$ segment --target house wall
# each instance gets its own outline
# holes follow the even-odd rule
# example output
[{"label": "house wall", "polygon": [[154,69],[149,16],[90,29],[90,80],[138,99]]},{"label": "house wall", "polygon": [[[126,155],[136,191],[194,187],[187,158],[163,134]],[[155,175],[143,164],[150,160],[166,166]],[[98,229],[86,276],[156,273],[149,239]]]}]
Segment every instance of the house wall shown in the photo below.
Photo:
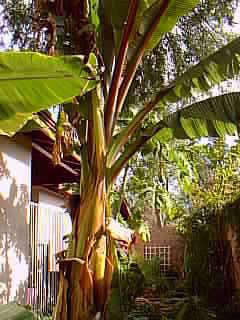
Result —
[{"label": "house wall", "polygon": [[56,194],[56,193],[46,189],[47,188],[39,187],[33,187],[33,198],[32,196],[33,201],[46,205],[49,205],[63,208],[66,206],[64,198],[60,195]]},{"label": "house wall", "polygon": [[171,265],[170,270],[177,273],[182,274],[183,272],[184,250],[184,245],[185,245],[183,237],[177,232],[174,225],[166,225],[162,227],[154,225],[150,230],[151,236],[150,241],[145,243],[138,238],[135,247],[136,251],[142,256],[144,256],[144,245],[151,246],[171,246],[170,263]]},{"label": "house wall", "polygon": [[24,298],[28,275],[28,260],[27,217],[27,206],[30,198],[31,186],[31,140],[23,136],[19,135],[17,138],[11,139],[0,135],[0,303],[7,303],[13,301],[23,302]]}]

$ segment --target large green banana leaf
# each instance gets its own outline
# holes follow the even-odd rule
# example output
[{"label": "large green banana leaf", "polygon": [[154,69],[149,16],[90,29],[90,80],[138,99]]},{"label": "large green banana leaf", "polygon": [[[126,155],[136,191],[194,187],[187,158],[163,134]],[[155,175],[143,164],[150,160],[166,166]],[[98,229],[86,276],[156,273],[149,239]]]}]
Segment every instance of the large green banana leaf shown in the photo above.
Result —
[{"label": "large green banana leaf", "polygon": [[0,119],[0,135],[6,135],[11,137],[12,136],[17,132],[21,130],[21,128],[31,120],[33,116],[31,113],[24,114],[20,113],[17,113],[12,117],[8,119],[3,119],[5,120]]},{"label": "large green banana leaf", "polygon": [[[228,134],[234,134],[239,126],[240,108],[240,92],[234,92],[206,99],[200,102],[197,102],[172,114],[165,118],[166,127],[171,128],[171,132],[175,138],[194,138],[202,136],[222,136]],[[191,68],[178,79],[169,92],[159,104],[162,107],[186,98],[197,96],[200,92],[205,92],[224,81],[239,75],[240,71],[240,36],[227,45],[223,47],[208,57],[204,59],[198,64]],[[161,136],[161,130],[158,135]]]},{"label": "large green banana leaf", "polygon": [[224,81],[231,79],[239,75],[240,71],[240,37],[238,37],[225,46],[215,52],[204,59],[199,63],[188,70],[181,76],[180,76],[172,86],[172,88],[164,98],[160,101],[159,106],[164,106],[181,101],[182,99],[192,97],[197,97],[199,93],[206,92],[210,89]]},{"label": "large green banana leaf", "polygon": [[0,319],[3,320],[33,320],[34,318],[33,313],[27,310],[26,309],[15,304],[9,304],[7,305],[1,305],[0,308]]},{"label": "large green banana leaf", "polygon": [[55,138],[55,134],[52,130],[47,127],[46,123],[45,123],[41,120],[37,114],[24,114],[18,113],[9,119],[4,120],[0,120],[0,135],[5,135],[10,137],[14,136],[17,132],[28,132],[41,129],[43,128],[48,131],[48,135],[52,137],[53,141]]},{"label": "large green banana leaf", "polygon": [[[240,117],[240,91],[236,92],[233,92],[206,99],[192,104],[167,116],[162,120],[151,127],[139,132],[134,137],[134,141],[125,147],[125,150],[115,163],[110,170],[110,179],[115,176],[128,157],[136,152],[137,148],[141,147],[147,141],[152,138],[153,148],[155,148],[154,139],[158,139],[161,143],[167,143],[175,139],[193,139],[203,137],[219,137],[227,135],[234,135],[238,134],[240,125],[239,121]],[[109,163],[112,164],[111,162],[112,158],[111,157]]]},{"label": "large green banana leaf", "polygon": [[186,138],[191,139],[210,136],[212,137],[223,136],[227,134],[232,135],[236,134],[239,127],[240,111],[240,92],[231,92],[233,93],[224,94],[206,99],[195,103],[172,114],[165,118],[162,122],[162,129],[158,132],[156,136],[160,141],[167,138],[169,140],[173,138],[184,139]]},{"label": "large green banana leaf", "polygon": [[[166,109],[173,104],[186,100],[188,98],[198,97],[202,93],[206,93],[215,86],[225,80],[231,79],[235,76],[239,75],[240,71],[240,36],[227,45],[218,50],[204,59],[196,65],[189,69],[172,84],[167,91],[166,88],[156,93],[156,96],[164,96],[157,105],[162,109]],[[139,119],[144,119],[144,118],[148,112],[146,106],[139,111],[127,126],[117,137],[109,153],[111,158],[115,158],[114,157],[125,142],[125,137],[130,135],[133,128],[137,126],[139,122]],[[214,116],[217,116],[217,111],[221,113],[221,105],[216,105]],[[164,91],[168,92],[165,95]],[[153,97],[154,102],[155,97]]]},{"label": "large green banana leaf", "polygon": [[0,120],[7,119],[18,113],[28,113],[37,112],[52,105],[64,102],[76,96],[84,93],[94,85],[94,81],[88,79],[91,77],[87,68],[83,63],[81,58],[77,56],[54,57],[50,57],[42,54],[29,52],[7,52],[5,53],[0,53]]},{"label": "large green banana leaf", "polygon": [[45,109],[53,105],[62,103],[73,98],[74,96],[83,94],[92,88],[96,82],[93,77],[90,69],[82,61],[80,56],[50,57],[42,54],[29,52],[8,52],[6,53],[0,53],[0,134],[12,135],[25,125],[27,121],[31,118],[32,113]]}]

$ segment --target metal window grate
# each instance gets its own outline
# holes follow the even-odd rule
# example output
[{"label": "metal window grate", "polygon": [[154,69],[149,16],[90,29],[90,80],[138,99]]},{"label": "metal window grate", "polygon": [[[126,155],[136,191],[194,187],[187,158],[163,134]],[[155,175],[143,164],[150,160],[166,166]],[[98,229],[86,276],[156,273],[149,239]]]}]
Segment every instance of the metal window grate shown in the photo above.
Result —
[{"label": "metal window grate", "polygon": [[57,253],[65,249],[65,244],[63,238],[63,236],[71,231],[71,223],[70,218],[65,209],[37,203],[30,202],[28,213],[29,237],[29,280],[26,298],[26,303],[31,305],[34,311],[39,314],[51,314],[57,299],[59,270],[56,258]]},{"label": "metal window grate", "polygon": [[168,271],[170,267],[171,253],[171,247],[169,246],[161,246],[145,245],[144,248],[144,259],[148,261],[150,261],[154,259],[152,258],[157,258],[159,261],[160,270],[164,272]]}]

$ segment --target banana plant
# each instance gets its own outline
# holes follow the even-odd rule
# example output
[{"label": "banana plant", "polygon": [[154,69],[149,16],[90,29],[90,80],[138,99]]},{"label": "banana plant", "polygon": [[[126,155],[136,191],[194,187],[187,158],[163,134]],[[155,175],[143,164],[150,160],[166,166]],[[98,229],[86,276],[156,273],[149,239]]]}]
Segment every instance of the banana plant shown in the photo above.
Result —
[{"label": "banana plant", "polygon": [[[71,134],[73,130],[78,133],[80,148],[78,148],[81,158],[81,173],[79,206],[73,215],[73,228],[70,247],[66,258],[60,262],[60,282],[58,300],[53,317],[56,320],[66,320],[105,319],[115,261],[114,241],[108,231],[107,221],[111,220],[111,211],[109,196],[114,183],[129,159],[148,141],[156,135],[159,140],[167,135],[170,140],[176,138],[193,138],[201,136],[217,136],[237,131],[240,116],[238,108],[240,97],[239,92],[224,94],[206,99],[206,94],[199,103],[190,98],[195,98],[201,93],[205,94],[215,86],[238,75],[240,71],[239,57],[240,49],[238,38],[204,59],[166,87],[159,88],[136,115],[119,131],[119,121],[126,105],[126,99],[138,67],[143,59],[144,54],[152,50],[166,33],[174,28],[179,18],[191,11],[200,2],[196,0],[176,0],[132,0],[128,1],[94,0],[49,1],[37,0],[35,4],[36,13],[35,18],[43,16],[41,22],[45,29],[50,26],[48,54],[55,54],[56,16],[64,19],[66,28],[71,35],[73,56],[54,57],[32,52],[0,53],[0,125],[8,129],[7,122],[16,128],[20,128],[32,114],[55,104],[61,104],[65,114],[60,113],[56,140],[56,144],[63,144],[64,148],[55,147],[55,161],[60,161],[56,151],[72,147]],[[145,121],[149,114],[156,110],[164,110],[158,123],[147,127]],[[190,101],[188,106],[172,113],[170,106],[183,101]]]}]

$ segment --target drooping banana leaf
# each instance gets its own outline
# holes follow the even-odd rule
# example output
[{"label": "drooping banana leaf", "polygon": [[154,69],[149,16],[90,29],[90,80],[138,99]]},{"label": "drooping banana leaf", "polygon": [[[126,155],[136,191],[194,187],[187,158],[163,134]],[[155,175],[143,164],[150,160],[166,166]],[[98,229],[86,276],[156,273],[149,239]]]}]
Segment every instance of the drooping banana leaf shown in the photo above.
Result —
[{"label": "drooping banana leaf", "polygon": [[[235,76],[239,75],[240,71],[240,36],[227,45],[223,47],[204,59],[196,65],[192,67],[181,76],[168,88],[161,89],[153,98],[149,104],[153,101],[159,101],[157,105],[161,109],[167,109],[171,104],[181,102],[185,99],[199,96],[200,93],[205,93],[216,85],[221,83],[222,81],[231,79]],[[109,153],[110,154],[109,159],[113,159],[122,146],[135,129],[133,128],[139,128],[141,122],[146,116],[149,111],[145,105],[135,116],[129,124],[120,133],[113,144]],[[156,102],[152,104],[152,109],[156,106]]]},{"label": "drooping banana leaf", "polygon": [[43,128],[47,131],[49,136],[51,136],[54,141],[55,137],[55,134],[40,118],[37,114],[23,114],[17,113],[17,114],[12,117],[12,118],[4,120],[0,120],[0,135],[5,135],[11,137],[17,133],[18,132],[28,132],[36,130],[43,129]]},{"label": "drooping banana leaf", "polygon": [[19,306],[15,304],[9,304],[7,305],[1,305],[0,308],[0,319],[3,320],[33,320],[34,318],[34,314],[23,307]]},{"label": "drooping banana leaf", "polygon": [[[157,133],[156,137],[160,139],[167,136],[170,141],[173,138],[183,139],[187,138],[192,139],[200,137],[207,137],[209,136],[214,137],[223,136],[227,134],[232,135],[236,134],[239,127],[240,111],[240,92],[231,92],[233,93],[224,94],[206,99],[195,103],[172,114],[165,118],[162,122],[163,126],[161,130]],[[168,131],[168,135],[166,135],[166,130]]]},{"label": "drooping banana leaf", "polygon": [[19,130],[17,131],[22,133],[31,132],[37,130],[39,130],[44,129],[44,130],[48,137],[50,137],[52,141],[55,141],[56,137],[56,134],[54,130],[47,125],[45,121],[44,122],[38,114],[34,114],[32,118]]},{"label": "drooping banana leaf", "polygon": [[27,125],[28,121],[31,121],[32,117],[33,117],[31,113],[24,114],[20,113],[18,113],[9,119],[0,120],[0,135],[6,135],[11,137],[12,136],[17,132],[21,130],[21,128]]},{"label": "drooping banana leaf", "polygon": [[240,71],[240,37],[238,37],[225,46],[215,52],[204,59],[199,63],[188,70],[181,76],[180,76],[172,86],[172,88],[164,98],[159,102],[158,106],[163,106],[178,102],[184,99],[191,97],[195,97],[199,95],[199,93],[206,92],[210,89],[224,81],[231,79],[239,75]]},{"label": "drooping banana leaf", "polygon": [[9,52],[5,53],[0,53],[0,121],[14,117],[17,113],[19,118],[23,124],[23,114],[27,114],[26,119],[28,118],[30,113],[37,112],[53,105],[62,103],[73,98],[74,96],[83,94],[94,86],[96,82],[90,70],[83,62],[80,56],[50,57],[42,54],[29,52]]}]

